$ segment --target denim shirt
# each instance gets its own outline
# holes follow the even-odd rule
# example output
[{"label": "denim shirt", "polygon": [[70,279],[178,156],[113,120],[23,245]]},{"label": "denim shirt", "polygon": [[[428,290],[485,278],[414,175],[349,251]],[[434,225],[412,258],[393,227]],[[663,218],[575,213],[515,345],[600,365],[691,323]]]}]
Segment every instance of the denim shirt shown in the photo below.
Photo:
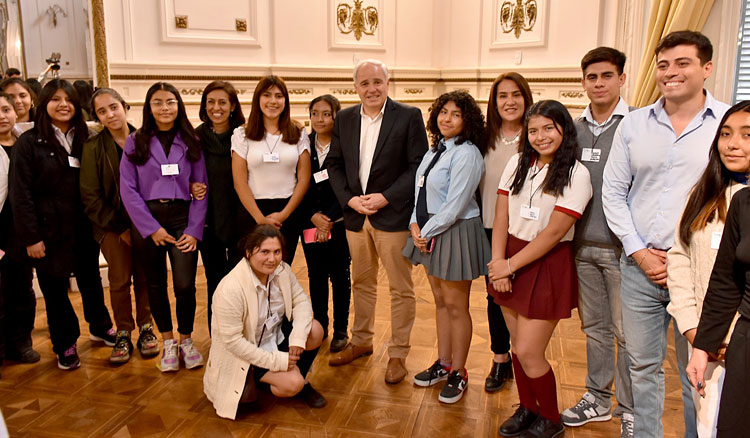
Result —
[{"label": "denim shirt", "polygon": [[[422,237],[428,239],[442,233],[452,226],[457,220],[478,217],[480,212],[475,193],[484,172],[484,164],[482,156],[477,147],[468,140],[459,145],[455,145],[455,138],[447,140],[441,138],[440,142],[446,146],[445,151],[431,170],[425,182],[428,214],[432,215],[421,230]],[[411,216],[410,223],[416,223],[416,201],[419,191],[419,181],[437,152],[437,148],[432,148],[425,153],[417,170],[415,182],[415,206]]]},{"label": "denim shirt", "polygon": [[705,105],[678,137],[665,110],[663,97],[653,104],[625,115],[616,132],[609,157],[604,170],[602,193],[603,208],[609,227],[619,238],[627,255],[644,248],[669,249],[673,244],[674,231],[689,192],[707,166],[710,147],[722,117],[729,106],[714,99],[709,92],[705,91]]}]

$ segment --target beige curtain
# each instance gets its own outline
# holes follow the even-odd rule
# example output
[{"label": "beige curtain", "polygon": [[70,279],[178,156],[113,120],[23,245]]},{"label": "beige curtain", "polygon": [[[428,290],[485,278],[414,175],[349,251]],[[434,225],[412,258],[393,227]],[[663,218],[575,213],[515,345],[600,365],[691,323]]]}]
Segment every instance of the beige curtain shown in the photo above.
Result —
[{"label": "beige curtain", "polygon": [[656,64],[656,59],[654,55],[654,51],[660,39],[673,31],[684,30],[701,31],[708,17],[715,0],[652,0],[644,50],[636,84],[633,106],[642,107],[653,103],[659,98],[659,92],[654,79]]}]

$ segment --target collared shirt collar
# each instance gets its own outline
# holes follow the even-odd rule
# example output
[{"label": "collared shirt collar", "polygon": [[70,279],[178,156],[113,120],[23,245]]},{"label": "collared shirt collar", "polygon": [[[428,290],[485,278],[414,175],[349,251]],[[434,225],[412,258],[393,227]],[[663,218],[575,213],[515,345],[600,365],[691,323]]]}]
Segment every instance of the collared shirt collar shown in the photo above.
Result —
[{"label": "collared shirt collar", "polygon": [[439,142],[445,145],[447,151],[451,149],[456,146],[456,136],[452,138],[447,140],[443,137]]},{"label": "collared shirt collar", "polygon": [[72,153],[72,144],[74,139],[75,133],[75,128],[73,127],[70,128],[67,133],[63,133],[56,125],[52,124],[53,130],[55,136],[66,151],[70,154]]},{"label": "collared shirt collar", "polygon": [[[718,101],[714,98],[708,90],[704,89],[705,100],[703,109],[699,112],[701,119],[704,119],[709,115],[716,118],[716,110]],[[658,120],[664,121],[669,119],[669,118],[664,108],[665,103],[665,99],[662,95],[651,108],[650,115],[654,117]]]},{"label": "collared shirt collar", "polygon": [[388,100],[387,97],[383,105],[380,110],[378,115],[375,116],[377,117],[372,118],[364,112],[364,106],[362,103],[360,106],[360,114],[362,117],[366,117],[371,120],[376,120],[384,115],[385,108]]},{"label": "collared shirt collar", "polygon": [[260,288],[267,291],[267,286],[272,283],[273,280],[276,279],[283,268],[283,265],[281,264],[271,273],[268,280],[268,284],[263,284],[257,276],[251,266],[249,260],[245,259],[246,264],[247,263],[250,270],[252,280],[256,289]]},{"label": "collared shirt collar", "polygon": [[620,96],[618,102],[610,116],[604,123],[600,124],[595,120],[591,111],[591,105],[589,104],[585,109],[579,118],[580,120],[584,120],[591,124],[598,126],[603,126],[608,125],[614,116],[621,116],[623,117],[629,113],[629,107],[623,98]]}]

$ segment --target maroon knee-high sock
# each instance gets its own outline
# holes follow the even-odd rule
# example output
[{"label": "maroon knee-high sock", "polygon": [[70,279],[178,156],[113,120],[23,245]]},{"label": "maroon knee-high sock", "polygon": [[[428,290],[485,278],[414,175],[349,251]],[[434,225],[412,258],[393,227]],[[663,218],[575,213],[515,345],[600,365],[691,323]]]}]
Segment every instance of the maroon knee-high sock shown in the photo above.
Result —
[{"label": "maroon knee-high sock", "polygon": [[556,381],[554,373],[551,366],[547,373],[540,377],[536,378],[527,378],[530,382],[532,390],[539,404],[539,414],[543,417],[554,422],[560,422],[560,415],[558,405],[556,390]]},{"label": "maroon knee-high sock", "polygon": [[520,361],[517,356],[513,355],[513,359],[512,363],[515,375],[515,380],[519,396],[520,404],[527,409],[535,413],[539,412],[538,411],[537,403],[532,389],[530,380],[523,370]]}]

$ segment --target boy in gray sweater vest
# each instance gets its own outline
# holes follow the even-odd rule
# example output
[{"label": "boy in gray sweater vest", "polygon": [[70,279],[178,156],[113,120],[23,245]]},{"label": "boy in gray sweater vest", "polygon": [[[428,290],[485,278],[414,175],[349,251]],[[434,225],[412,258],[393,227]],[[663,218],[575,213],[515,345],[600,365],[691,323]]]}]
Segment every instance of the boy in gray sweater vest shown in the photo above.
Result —
[{"label": "boy in gray sweater vest", "polygon": [[616,236],[610,231],[603,212],[601,195],[602,176],[617,126],[630,109],[620,95],[620,87],[625,83],[624,65],[627,57],[622,53],[609,47],[599,47],[588,52],[581,61],[583,75],[582,84],[591,102],[576,122],[580,159],[589,171],[594,194],[582,217],[576,224],[575,234],[577,271],[579,280],[579,313],[587,344],[587,391],[576,405],[565,410],[561,415],[565,426],[580,426],[592,421],[609,421],[612,417],[612,385],[615,381],[617,405],[613,415],[621,417],[621,437],[632,437],[633,424],[632,397],[628,355],[622,330],[622,319],[620,295],[620,272],[619,265],[621,245]]}]

